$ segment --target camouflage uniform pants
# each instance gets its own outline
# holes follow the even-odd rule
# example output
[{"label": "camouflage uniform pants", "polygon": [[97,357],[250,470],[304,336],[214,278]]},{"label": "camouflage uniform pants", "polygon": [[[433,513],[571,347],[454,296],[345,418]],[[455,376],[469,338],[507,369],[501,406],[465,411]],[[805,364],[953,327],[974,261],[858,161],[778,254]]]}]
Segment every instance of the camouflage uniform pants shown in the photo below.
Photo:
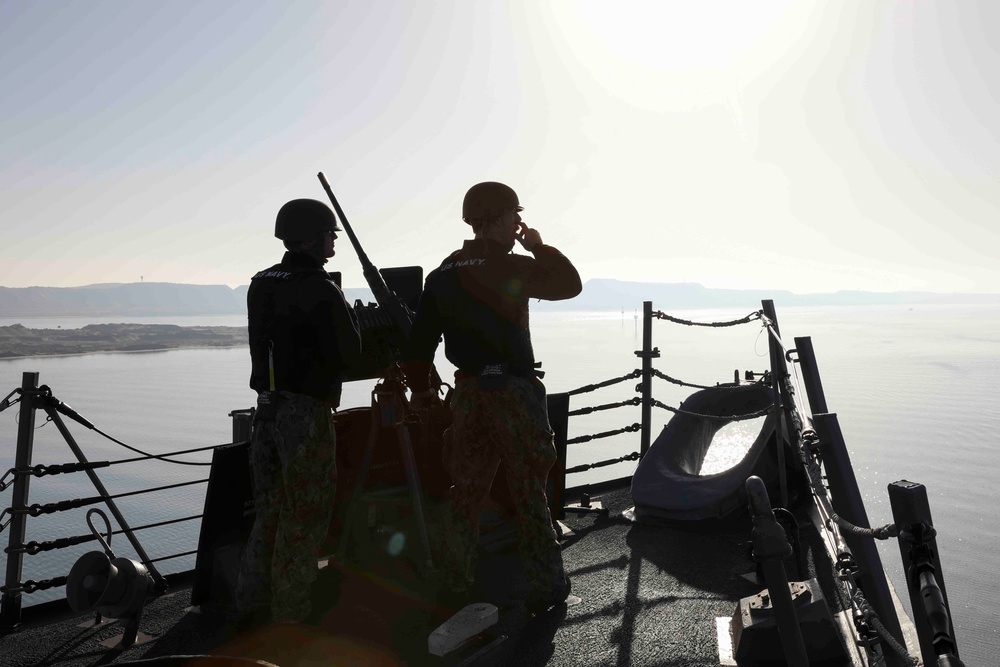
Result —
[{"label": "camouflage uniform pants", "polygon": [[312,397],[280,391],[277,412],[274,421],[259,421],[253,426],[250,453],[256,519],[242,557],[237,589],[237,604],[242,613],[265,609],[270,605],[273,620],[302,620],[310,611],[310,588],[317,575],[317,560],[331,520],[336,487],[335,449],[336,442],[331,410]]},{"label": "camouflage uniform pants", "polygon": [[520,552],[531,595],[544,596],[563,585],[565,577],[561,550],[548,507],[545,488],[548,473],[557,458],[548,418],[544,387],[538,380],[511,376],[506,388],[486,391],[479,388],[475,378],[458,378],[451,401],[453,424],[445,436],[444,463],[454,484],[449,493],[449,515],[440,557],[442,570],[460,587],[470,585],[479,533],[479,518],[489,496],[492,482],[499,465],[503,460],[515,508]]}]

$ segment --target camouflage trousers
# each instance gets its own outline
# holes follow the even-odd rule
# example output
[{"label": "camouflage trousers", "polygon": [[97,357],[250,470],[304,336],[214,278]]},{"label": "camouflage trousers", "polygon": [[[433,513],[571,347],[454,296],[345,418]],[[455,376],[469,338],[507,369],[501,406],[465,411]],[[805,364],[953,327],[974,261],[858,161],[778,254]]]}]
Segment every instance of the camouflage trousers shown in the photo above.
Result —
[{"label": "camouflage trousers", "polygon": [[505,467],[516,515],[519,549],[531,596],[545,596],[564,585],[565,575],[561,550],[548,507],[545,488],[548,472],[556,460],[552,431],[548,419],[544,388],[539,380],[510,376],[506,388],[487,390],[479,389],[476,378],[458,378],[451,400],[453,423],[445,435],[444,464],[452,479],[444,538],[439,556],[441,569],[460,587],[470,586],[479,534],[479,520],[489,496],[493,480],[501,460]]},{"label": "camouflage trousers", "polygon": [[274,621],[301,620],[310,613],[310,588],[317,576],[317,560],[331,520],[336,487],[336,441],[331,410],[312,397],[280,391],[276,415],[273,421],[256,421],[252,430],[250,457],[256,518],[242,557],[237,588],[237,607],[244,613],[266,610],[269,606]]}]

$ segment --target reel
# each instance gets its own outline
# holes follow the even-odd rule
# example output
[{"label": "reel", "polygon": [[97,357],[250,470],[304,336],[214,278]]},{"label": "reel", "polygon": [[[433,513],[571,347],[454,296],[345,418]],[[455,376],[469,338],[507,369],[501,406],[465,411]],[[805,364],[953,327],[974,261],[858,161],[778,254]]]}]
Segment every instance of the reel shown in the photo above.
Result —
[{"label": "reel", "polygon": [[[67,578],[66,589],[66,599],[73,612],[84,613],[96,610],[99,622],[101,616],[125,621],[125,632],[120,643],[124,646],[130,646],[136,641],[139,621],[148,592],[152,585],[152,579],[146,567],[137,561],[122,557],[116,557],[110,546],[112,532],[108,518],[101,510],[95,508],[88,511],[86,518],[88,525],[104,550],[87,552],[73,565]],[[107,527],[107,542],[92,522],[92,514],[101,515]]]}]

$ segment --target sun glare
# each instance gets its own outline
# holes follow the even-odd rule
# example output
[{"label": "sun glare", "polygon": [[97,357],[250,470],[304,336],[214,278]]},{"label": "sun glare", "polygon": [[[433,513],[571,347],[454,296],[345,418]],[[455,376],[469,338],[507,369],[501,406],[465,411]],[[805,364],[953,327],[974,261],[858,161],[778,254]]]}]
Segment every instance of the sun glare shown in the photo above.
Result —
[{"label": "sun glare", "polygon": [[776,27],[789,3],[750,3],[737,0],[730,2],[634,2],[620,3],[586,2],[573,5],[579,10],[580,23],[587,29],[589,36],[606,49],[609,55],[636,64],[681,69],[721,68],[730,65],[733,59],[750,51]]},{"label": "sun glare", "polygon": [[569,60],[576,62],[607,89],[644,107],[674,106],[683,96],[690,103],[702,91],[713,95],[731,84],[736,75],[750,75],[787,50],[802,33],[809,11],[788,0],[769,2],[747,2],[736,0],[717,2],[670,2],[647,0],[616,3],[589,1],[559,4],[549,17],[553,24],[552,34],[562,36]]}]

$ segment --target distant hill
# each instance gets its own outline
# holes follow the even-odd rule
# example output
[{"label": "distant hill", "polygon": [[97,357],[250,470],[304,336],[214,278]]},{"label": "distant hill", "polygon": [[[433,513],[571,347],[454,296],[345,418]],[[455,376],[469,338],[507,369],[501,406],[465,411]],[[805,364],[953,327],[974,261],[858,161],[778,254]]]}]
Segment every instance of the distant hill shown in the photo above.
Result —
[{"label": "distant hill", "polygon": [[565,308],[592,310],[641,307],[642,301],[651,301],[656,309],[688,309],[734,307],[756,307],[764,299],[772,299],[778,307],[848,305],[953,304],[1000,304],[1000,294],[942,294],[927,292],[887,292],[841,291],[830,293],[796,294],[786,290],[744,290],[707,288],[695,283],[649,283],[621,281],[610,279],[593,279],[586,282],[583,293],[577,298],[565,303]]},{"label": "distant hill", "polygon": [[[575,299],[558,302],[532,301],[532,308],[540,310],[611,310],[640,308],[644,300],[652,301],[655,309],[685,309],[735,307],[755,308],[762,299],[773,299],[778,307],[842,305],[957,304],[1000,304],[1000,294],[941,294],[926,292],[896,292],[882,293],[855,291],[811,294],[796,294],[786,291],[710,289],[694,283],[649,283],[621,281],[610,279],[593,279],[586,282],[583,293]],[[12,288],[0,287],[0,317],[109,316],[175,316],[241,314],[246,312],[246,285],[234,289],[224,285],[197,285],[143,282],[120,284],[102,284],[68,288],[44,287]],[[374,300],[368,288],[346,288],[345,295],[351,303],[358,299],[367,304]]]},{"label": "distant hill", "polygon": [[[247,286],[241,286],[234,289],[224,285],[198,285],[143,282],[122,284],[102,284],[68,288],[44,287],[12,288],[0,287],[0,317],[109,316],[175,316],[245,314]],[[353,303],[355,299],[372,300],[369,289],[345,289],[345,295]]]}]

